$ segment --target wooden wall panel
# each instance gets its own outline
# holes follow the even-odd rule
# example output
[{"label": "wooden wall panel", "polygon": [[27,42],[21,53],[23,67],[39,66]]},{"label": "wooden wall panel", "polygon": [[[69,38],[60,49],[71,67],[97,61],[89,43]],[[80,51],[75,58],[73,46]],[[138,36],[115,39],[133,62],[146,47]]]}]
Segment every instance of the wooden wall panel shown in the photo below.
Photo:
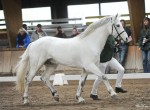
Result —
[{"label": "wooden wall panel", "polygon": [[11,62],[10,64],[11,58],[11,51],[4,51],[4,56],[3,67],[3,71],[1,72],[6,72],[7,73],[11,71]]},{"label": "wooden wall panel", "polygon": [[134,67],[135,61],[134,63],[135,57],[135,46],[131,46],[128,48],[128,52],[125,66],[126,69],[132,69]]},{"label": "wooden wall panel", "polygon": [[126,61],[125,68],[127,70],[129,70],[133,72],[142,72],[143,68],[142,63],[141,50],[139,50],[138,46],[129,46],[128,48],[128,52]]},{"label": "wooden wall panel", "polygon": [[[19,57],[23,54],[24,50],[17,50],[19,51],[13,50],[8,50],[4,51],[0,51],[0,73],[7,73],[5,74],[10,73],[8,74],[12,73],[16,65],[19,60]],[[128,51],[128,53],[125,65],[126,72],[143,72],[142,61],[141,55],[141,51],[138,48],[138,46],[129,46]],[[62,71],[60,72],[71,71],[79,71],[82,69],[68,67],[66,66],[59,65],[57,69],[56,70],[57,72]]]},{"label": "wooden wall panel", "polygon": [[142,70],[143,68],[142,62],[142,58],[141,49],[140,51],[137,45],[136,48],[136,56],[135,65],[136,65],[135,69],[138,70]]},{"label": "wooden wall panel", "polygon": [[4,71],[3,70],[3,66],[4,58],[4,54],[1,50],[0,52],[0,72]]},{"label": "wooden wall panel", "polygon": [[24,51],[11,51],[12,56],[11,59],[11,64],[10,64],[12,68],[12,71],[10,72],[14,72],[15,67],[17,63],[20,59],[19,57],[21,56]]}]

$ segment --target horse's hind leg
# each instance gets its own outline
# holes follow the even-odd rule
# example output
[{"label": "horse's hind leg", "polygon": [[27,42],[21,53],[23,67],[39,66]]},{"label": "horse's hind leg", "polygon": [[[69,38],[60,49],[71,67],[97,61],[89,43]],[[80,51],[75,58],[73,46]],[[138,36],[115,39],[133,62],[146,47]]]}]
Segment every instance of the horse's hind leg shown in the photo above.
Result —
[{"label": "horse's hind leg", "polygon": [[79,82],[78,89],[77,88],[76,98],[78,101],[78,103],[85,103],[85,101],[81,96],[82,90],[85,84],[86,78],[87,78],[87,74],[84,69],[81,75],[81,78]]},{"label": "horse's hind leg", "polygon": [[45,69],[46,69],[44,73],[42,74],[41,79],[47,87],[48,87],[51,92],[53,96],[56,101],[59,101],[59,94],[58,96],[57,92],[52,84],[51,84],[49,80],[51,75],[53,74],[57,66],[58,65],[53,64],[45,63]]},{"label": "horse's hind leg", "polygon": [[25,79],[25,88],[23,97],[24,101],[24,105],[29,105],[30,104],[29,97],[28,99],[29,93],[28,94],[29,90],[29,84],[31,83],[37,72],[43,64],[41,60],[41,62],[35,60],[31,60],[33,61],[30,61],[29,73],[27,75]]},{"label": "horse's hind leg", "polygon": [[26,76],[25,81],[25,87],[24,96],[23,94],[24,103],[22,104],[27,105],[31,104],[30,103],[29,98],[28,100],[29,92],[28,94],[29,90],[29,85],[35,76],[37,71],[38,70],[36,70],[32,68],[30,68],[29,74]]}]

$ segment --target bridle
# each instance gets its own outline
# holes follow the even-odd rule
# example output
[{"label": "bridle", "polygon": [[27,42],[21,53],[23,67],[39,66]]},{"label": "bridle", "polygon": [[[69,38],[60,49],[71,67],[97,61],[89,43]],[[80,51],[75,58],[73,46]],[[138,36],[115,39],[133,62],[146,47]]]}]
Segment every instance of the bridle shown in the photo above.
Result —
[{"label": "bridle", "polygon": [[121,34],[125,32],[123,29],[123,31],[119,33],[115,25],[114,23],[112,26],[112,31],[111,36],[113,32],[113,28],[114,26],[116,33],[117,31],[117,37],[114,39],[117,40],[118,38],[124,41],[125,42],[121,36]]}]

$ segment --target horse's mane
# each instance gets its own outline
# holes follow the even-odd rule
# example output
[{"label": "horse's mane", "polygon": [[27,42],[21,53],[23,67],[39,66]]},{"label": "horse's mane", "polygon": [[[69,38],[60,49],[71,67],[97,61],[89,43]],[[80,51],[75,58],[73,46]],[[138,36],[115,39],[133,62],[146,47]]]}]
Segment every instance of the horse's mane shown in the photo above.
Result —
[{"label": "horse's mane", "polygon": [[110,21],[110,17],[111,17],[113,16],[108,16],[103,18],[102,18],[99,20],[95,22],[94,22],[88,26],[86,30],[80,34],[79,35],[80,38],[84,38],[85,37],[90,33],[99,27],[102,26]]}]

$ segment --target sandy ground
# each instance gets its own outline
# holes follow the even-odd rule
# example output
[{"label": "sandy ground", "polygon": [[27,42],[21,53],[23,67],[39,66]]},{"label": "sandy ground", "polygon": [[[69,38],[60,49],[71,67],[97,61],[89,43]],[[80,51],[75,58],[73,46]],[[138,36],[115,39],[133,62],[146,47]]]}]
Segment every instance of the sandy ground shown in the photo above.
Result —
[{"label": "sandy ground", "polygon": [[[0,83],[0,110],[150,110],[150,79],[138,79],[134,80],[123,80],[123,87],[128,90],[128,93],[123,94],[119,93],[117,98],[116,100],[112,100],[105,87],[103,83],[102,82],[99,88],[99,92],[98,94],[101,99],[102,100],[94,101],[89,97],[91,88],[93,83],[93,81],[87,81],[84,88],[82,95],[86,102],[85,104],[78,104],[76,98],[75,100],[75,95],[78,83],[78,81],[69,81],[69,85],[61,86],[56,86],[56,88],[58,92],[60,97],[60,101],[56,102],[53,98],[50,92],[46,86],[41,82],[33,82],[30,87],[30,95],[29,97],[32,103],[32,105],[28,106],[23,106],[22,94],[18,93],[15,89],[15,83]],[[110,80],[111,85],[114,87],[115,83],[115,80]]]}]

